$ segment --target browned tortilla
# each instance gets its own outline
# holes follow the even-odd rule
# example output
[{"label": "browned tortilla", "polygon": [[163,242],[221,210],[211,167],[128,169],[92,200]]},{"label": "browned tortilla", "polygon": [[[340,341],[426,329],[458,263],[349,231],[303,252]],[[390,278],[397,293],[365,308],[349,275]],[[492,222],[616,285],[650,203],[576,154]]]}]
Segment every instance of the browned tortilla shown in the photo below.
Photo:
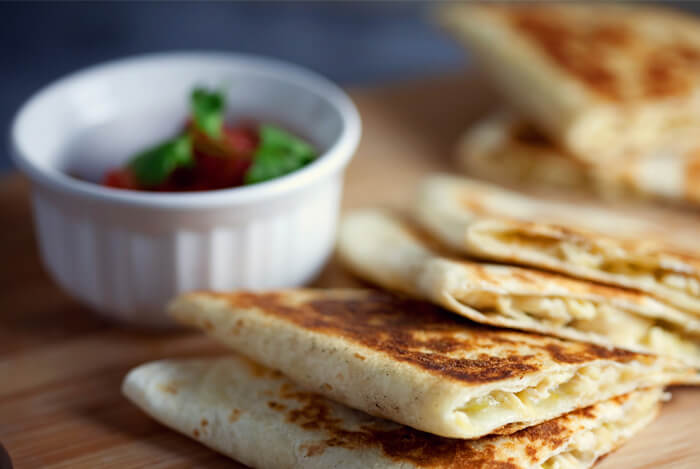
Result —
[{"label": "browned tortilla", "polygon": [[513,107],[553,139],[583,160],[602,162],[625,157],[629,151],[643,150],[650,145],[669,143],[679,138],[694,138],[700,120],[700,22],[693,16],[663,8],[627,4],[543,2],[535,5],[513,3],[505,5],[452,3],[442,8],[440,18],[445,26],[470,49],[489,78],[507,98]]},{"label": "browned tortilla", "polygon": [[304,391],[281,375],[238,357],[233,356],[219,359],[152,362],[135,369],[125,379],[124,392],[133,402],[159,421],[231,457],[256,468],[275,469],[286,467],[317,468],[342,467],[346,468],[519,469],[538,467],[545,463],[576,462],[578,467],[588,467],[598,458],[615,448],[654,417],[662,391],[658,388],[636,392],[587,407],[507,436],[493,436],[475,440],[442,438],[355,411],[310,392]]},{"label": "browned tortilla", "polygon": [[[430,304],[380,292],[360,290],[290,290],[264,293],[192,293],[178,298],[171,306],[171,312],[181,323],[199,327],[235,350],[262,364],[279,370],[308,389],[360,410],[442,436],[472,438],[491,433],[508,424],[532,425],[595,402],[640,388],[682,379],[691,371],[675,362],[640,353],[541,336],[487,328],[450,314]],[[513,408],[508,413],[495,415],[486,402],[491,399],[505,400],[504,408]],[[537,386],[541,389],[533,395],[528,389]]]}]

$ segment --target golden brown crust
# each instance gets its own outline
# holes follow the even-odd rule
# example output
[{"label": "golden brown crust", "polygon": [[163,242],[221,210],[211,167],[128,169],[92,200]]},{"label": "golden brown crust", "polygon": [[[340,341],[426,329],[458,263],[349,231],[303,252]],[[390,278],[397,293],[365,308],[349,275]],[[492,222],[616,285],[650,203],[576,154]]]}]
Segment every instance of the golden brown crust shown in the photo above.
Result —
[{"label": "golden brown crust", "polygon": [[[486,469],[524,469],[539,465],[562,452],[574,452],[578,447],[576,437],[605,424],[619,427],[624,423],[630,426],[624,432],[616,431],[605,440],[596,438],[595,456],[602,455],[620,444],[652,418],[662,393],[660,388],[646,389],[595,404],[505,436],[492,435],[473,440],[443,438],[355,411],[300,387],[279,373],[268,372],[256,377],[246,359],[237,356],[198,360],[168,360],[146,364],[130,372],[123,385],[123,391],[129,399],[159,421],[225,454],[253,467],[367,467],[453,469],[463,468]],[[180,392],[176,395],[160,390],[172,381],[180,382]]]},{"label": "golden brown crust", "polygon": [[[481,439],[478,446],[472,440],[450,439],[437,436],[404,426],[398,426],[381,421],[370,419],[356,430],[349,430],[328,405],[328,400],[316,394],[298,391],[291,386],[282,386],[279,397],[287,400],[292,399],[299,403],[298,407],[280,410],[286,421],[297,425],[306,430],[321,430],[329,437],[305,448],[307,456],[320,454],[328,448],[335,447],[357,450],[363,448],[380,448],[384,455],[396,461],[405,461],[422,468],[448,468],[516,469],[524,467],[523,461],[503,460],[500,454],[501,435],[508,435],[513,445],[523,444],[531,465],[542,459],[542,452],[563,447],[582,420],[596,420],[599,412],[595,405],[576,410],[559,418],[525,428],[517,428],[517,424],[504,427],[501,431]],[[610,400],[621,407],[630,399],[630,395],[623,395]]]},{"label": "golden brown crust", "polygon": [[[396,361],[410,364],[437,375],[469,383],[485,383],[514,378],[539,371],[544,356],[559,364],[575,364],[602,359],[625,363],[634,360],[644,360],[647,355],[616,349],[610,349],[590,344],[566,342],[551,338],[503,331],[477,325],[465,319],[447,313],[440,308],[427,303],[381,292],[368,292],[358,296],[295,301],[283,292],[256,294],[250,293],[210,294],[228,301],[234,314],[238,310],[254,310],[291,322],[300,327],[330,336],[338,336],[373,350],[387,354]],[[524,341],[538,353],[523,353],[519,345]],[[479,351],[477,355],[465,359],[465,352]]]},{"label": "golden brown crust", "polygon": [[[515,31],[525,37],[553,63],[602,98],[615,102],[646,99],[658,99],[688,95],[693,91],[700,73],[700,47],[678,34],[655,35],[649,26],[651,22],[667,22],[666,27],[685,28],[688,21],[663,10],[633,9],[599,5],[595,8],[547,4],[549,5],[514,5],[507,7],[494,7],[495,12],[504,17]],[[630,83],[634,79],[639,79],[639,84]]]},{"label": "golden brown crust", "polygon": [[[322,430],[328,437],[324,440],[304,448],[307,456],[317,455],[332,447],[339,447],[355,450],[363,448],[380,448],[383,454],[393,460],[409,462],[417,467],[464,468],[488,468],[517,469],[523,467],[519,462],[499,461],[496,445],[487,444],[491,441],[496,442],[496,435],[482,439],[485,444],[476,447],[471,440],[452,439],[440,437],[404,426],[398,426],[381,421],[370,419],[357,430],[348,430],[341,419],[335,416],[326,399],[316,394],[306,392],[290,391],[286,386],[279,395],[283,398],[296,400],[300,403],[299,407],[287,410],[281,409],[286,421],[307,430]],[[566,421],[583,417],[593,419],[597,417],[592,406],[554,420],[521,430],[510,437],[516,440],[526,440],[526,450],[532,462],[540,460],[543,448],[556,448],[562,445],[572,432]]]}]

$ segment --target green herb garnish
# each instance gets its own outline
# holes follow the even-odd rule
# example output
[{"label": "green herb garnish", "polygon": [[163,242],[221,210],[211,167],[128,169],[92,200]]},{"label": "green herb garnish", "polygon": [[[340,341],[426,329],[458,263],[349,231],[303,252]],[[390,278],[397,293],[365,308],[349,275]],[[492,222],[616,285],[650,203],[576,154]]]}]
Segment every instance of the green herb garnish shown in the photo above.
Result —
[{"label": "green herb garnish", "polygon": [[316,153],[313,147],[304,141],[285,131],[273,125],[261,125],[259,132],[260,140],[259,146],[255,153],[252,164],[245,175],[245,184],[252,184],[261,182],[285,175],[304,166],[316,158]]},{"label": "green herb garnish", "polygon": [[211,92],[203,88],[196,88],[191,95],[191,107],[195,125],[206,134],[213,139],[217,139],[221,138],[224,119],[225,98],[222,92]]},{"label": "green herb garnish", "polygon": [[135,176],[138,183],[146,187],[156,186],[166,181],[166,180],[174,170],[180,167],[188,167],[194,165],[194,159],[192,153],[192,145],[190,135],[183,135],[164,142],[139,154],[130,161],[129,167]]}]

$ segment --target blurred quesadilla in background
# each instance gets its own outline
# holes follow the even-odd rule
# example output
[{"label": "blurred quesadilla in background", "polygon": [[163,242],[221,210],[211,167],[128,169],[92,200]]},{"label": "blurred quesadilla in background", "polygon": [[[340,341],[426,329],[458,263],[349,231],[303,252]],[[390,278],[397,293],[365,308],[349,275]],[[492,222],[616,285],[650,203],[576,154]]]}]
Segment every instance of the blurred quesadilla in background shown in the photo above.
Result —
[{"label": "blurred quesadilla in background", "polygon": [[455,4],[445,5],[439,13],[441,22],[474,53],[486,73],[514,108],[552,139],[584,161],[601,162],[684,138],[696,136],[700,121],[700,22],[691,16],[662,8],[636,5],[531,3],[515,4]]},{"label": "blurred quesadilla in background", "polygon": [[469,176],[500,184],[515,185],[541,185],[558,189],[589,191],[594,182],[590,173],[590,164],[566,155],[554,145],[550,139],[512,112],[501,110],[491,113],[474,124],[463,134],[457,146],[456,162],[459,168]]},{"label": "blurred quesadilla in background", "polygon": [[691,205],[700,205],[700,139],[696,139],[695,146],[687,140],[677,141],[662,148],[654,148],[629,154],[625,158],[610,161],[586,162],[562,148],[526,120],[512,112],[498,111],[488,116],[466,131],[458,144],[457,161],[460,168],[470,176],[502,184],[530,186],[547,186],[560,189],[573,190],[610,197],[632,197],[651,198]]},{"label": "blurred quesadilla in background", "polygon": [[153,418],[217,451],[252,467],[267,469],[299,467],[324,469],[332,467],[357,468],[429,468],[433,469],[463,467],[478,469],[501,467],[520,469],[567,467],[588,468],[599,458],[616,448],[651,421],[657,413],[663,392],[660,388],[647,389],[611,399],[506,436],[496,436],[475,440],[448,439],[425,433],[353,410],[302,389],[278,373],[236,356],[221,358],[190,360],[166,360],[144,364],[130,372],[123,382],[123,392],[130,400]]},{"label": "blurred quesadilla in background", "polygon": [[[414,226],[396,216],[376,210],[363,210],[346,215],[341,223],[338,248],[342,261],[361,277],[383,287],[433,302],[479,323],[557,336],[563,338],[675,357],[700,370],[700,319],[663,304],[643,293],[581,281],[532,269],[459,260],[442,256],[431,249],[416,232]],[[700,382],[696,374],[689,379],[695,383]]]},{"label": "blurred quesadilla in background", "polygon": [[468,255],[500,262],[524,265],[562,273],[584,279],[647,292],[662,301],[692,315],[700,316],[700,258],[680,251],[661,242],[655,234],[646,232],[644,221],[625,217],[612,211],[587,211],[575,205],[539,199],[471,180],[446,176],[432,176],[420,186],[414,213],[418,222],[437,239],[452,249]]},{"label": "blurred quesadilla in background", "polygon": [[332,289],[328,290],[292,290],[261,293],[191,293],[178,297],[170,306],[171,314],[182,324],[198,327],[234,350],[261,364],[280,371],[304,388],[359,410],[441,436],[459,438],[476,438],[497,432],[508,432],[554,418],[579,408],[642,388],[686,381],[695,373],[675,360],[635,352],[480,326],[431,304],[379,291]]}]

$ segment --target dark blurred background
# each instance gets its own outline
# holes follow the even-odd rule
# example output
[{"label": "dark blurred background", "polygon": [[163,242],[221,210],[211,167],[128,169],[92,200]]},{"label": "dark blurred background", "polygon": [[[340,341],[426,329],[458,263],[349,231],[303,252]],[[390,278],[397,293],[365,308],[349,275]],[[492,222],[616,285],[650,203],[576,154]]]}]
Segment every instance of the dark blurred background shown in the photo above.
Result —
[{"label": "dark blurred background", "polygon": [[[424,2],[382,2],[376,3],[320,2],[160,2],[60,3],[19,2],[0,4],[0,127],[7,129],[13,114],[29,95],[52,80],[75,70],[95,63],[133,54],[180,49],[212,49],[253,53],[285,59],[313,69],[346,86],[371,84],[419,77],[458,68],[467,62],[465,54],[430,21],[430,5]],[[11,166],[6,143],[0,152],[0,173]],[[698,2],[671,2],[699,12]]]},{"label": "dark blurred background", "polygon": [[[213,49],[260,54],[284,59],[310,68],[346,86],[370,84],[416,77],[458,67],[464,60],[462,51],[431,23],[428,5],[424,3],[357,3],[257,2],[253,3],[197,2],[41,3],[24,2],[20,3],[0,3],[0,77],[0,127],[7,129],[15,111],[28,96],[42,86],[65,74],[94,63],[134,54],[177,49]],[[0,156],[0,171],[7,170],[11,165],[5,144]]]}]

